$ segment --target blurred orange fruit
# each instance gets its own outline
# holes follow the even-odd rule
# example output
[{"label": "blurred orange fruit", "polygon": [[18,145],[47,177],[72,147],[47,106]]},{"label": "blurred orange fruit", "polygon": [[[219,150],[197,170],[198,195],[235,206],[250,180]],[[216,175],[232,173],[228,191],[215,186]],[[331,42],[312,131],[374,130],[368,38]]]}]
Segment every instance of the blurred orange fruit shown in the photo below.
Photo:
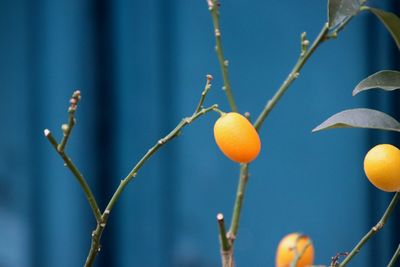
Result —
[{"label": "blurred orange fruit", "polygon": [[291,264],[295,258],[296,253],[300,255],[304,251],[303,255],[301,256],[296,265],[296,267],[301,267],[312,266],[314,259],[314,248],[309,237],[298,233],[292,233],[285,236],[280,242],[277,249],[276,256],[276,267],[291,267]]}]

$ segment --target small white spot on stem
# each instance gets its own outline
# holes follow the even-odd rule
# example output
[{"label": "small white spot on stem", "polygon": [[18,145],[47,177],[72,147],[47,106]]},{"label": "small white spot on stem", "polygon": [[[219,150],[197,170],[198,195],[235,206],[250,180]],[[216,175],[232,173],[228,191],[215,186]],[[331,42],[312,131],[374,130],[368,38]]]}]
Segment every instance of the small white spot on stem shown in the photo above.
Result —
[{"label": "small white spot on stem", "polygon": [[47,138],[48,135],[50,135],[50,130],[46,129],[44,130],[44,134]]}]

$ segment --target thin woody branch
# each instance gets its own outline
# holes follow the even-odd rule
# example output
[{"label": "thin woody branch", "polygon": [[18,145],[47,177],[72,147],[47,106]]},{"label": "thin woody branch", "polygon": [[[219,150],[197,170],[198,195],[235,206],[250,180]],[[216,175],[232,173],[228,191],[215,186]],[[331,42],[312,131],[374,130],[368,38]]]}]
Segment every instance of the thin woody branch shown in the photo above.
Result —
[{"label": "thin woody branch", "polygon": [[223,90],[225,91],[230,107],[232,111],[236,112],[238,111],[233,95],[229,78],[228,72],[228,68],[229,62],[225,59],[222,46],[221,33],[219,17],[220,13],[219,12],[220,3],[216,0],[207,0],[209,10],[211,14],[213,23],[215,39],[216,43],[215,49],[217,54],[218,59],[221,70],[224,85],[223,86]]},{"label": "thin woody branch", "polygon": [[148,150],[142,158],[138,162],[124,179],[120,183],[110,200],[102,216],[101,222],[97,224],[96,228],[92,234],[92,241],[90,250],[84,267],[91,267],[100,249],[100,240],[108,219],[108,217],[119,198],[126,187],[137,175],[142,166],[162,147],[173,139],[178,136],[182,129],[196,120],[200,117],[211,111],[220,112],[216,104],[206,108],[203,108],[203,104],[211,85],[212,76],[207,74],[207,82],[198,104],[192,116],[182,119],[174,129],[164,137],[158,140],[154,146]]},{"label": "thin woody branch", "polygon": [[97,222],[101,222],[101,213],[95,198],[90,188],[83,175],[72,161],[65,152],[65,147],[72,130],[72,129],[75,124],[75,112],[77,108],[77,105],[81,97],[80,91],[75,91],[72,96],[70,100],[70,106],[68,110],[69,116],[69,123],[62,126],[63,134],[63,138],[59,145],[49,129],[45,129],[43,133],[53,147],[63,160],[68,168],[75,177],[79,183],[83,191],[95,217]]},{"label": "thin woody branch", "polygon": [[359,252],[368,240],[383,228],[394,209],[400,197],[400,192],[396,192],[386,210],[381,218],[377,224],[373,227],[371,229],[359,242],[348,255],[343,261],[343,262],[338,265],[338,267],[343,267],[347,265]]}]

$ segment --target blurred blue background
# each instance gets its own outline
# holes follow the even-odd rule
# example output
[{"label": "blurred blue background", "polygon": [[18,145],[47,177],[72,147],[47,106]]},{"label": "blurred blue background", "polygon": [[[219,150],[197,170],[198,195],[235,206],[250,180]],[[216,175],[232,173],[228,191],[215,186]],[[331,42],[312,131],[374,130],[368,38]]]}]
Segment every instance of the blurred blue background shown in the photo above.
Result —
[{"label": "blurred blue background", "polygon": [[[43,128],[49,128],[60,140],[60,125],[66,122],[68,102],[71,93],[78,88],[82,91],[82,100],[77,113],[78,121],[67,150],[84,174],[103,209],[119,182],[147,150],[178,123],[180,119],[192,113],[204,86],[206,73],[214,75],[213,88],[206,101],[207,105],[218,103],[223,110],[228,110],[214,48],[212,24],[206,1],[70,0],[0,0],[0,267],[59,267],[82,266],[90,244],[90,234],[95,225],[90,209],[78,184],[43,136]],[[379,220],[391,196],[372,187],[364,176],[362,168],[363,156],[372,145],[383,142],[400,145],[399,136],[367,130],[335,130],[314,134],[310,130],[335,112],[354,107],[374,107],[400,118],[399,95],[394,93],[370,92],[351,98],[351,89],[362,79],[380,69],[398,69],[400,60],[398,52],[385,29],[373,15],[362,14],[351,22],[338,38],[323,45],[305,67],[299,78],[270,115],[261,131],[262,153],[253,164],[235,250],[237,266],[273,266],[275,249],[280,239],[289,232],[299,231],[312,236],[316,252],[316,264],[328,264],[336,253],[350,250],[366,231]],[[217,115],[209,114],[184,130],[183,135],[170,143],[146,163],[135,181],[129,185],[111,215],[96,266],[177,266],[206,267],[219,265],[219,250],[215,215],[223,211],[229,223],[236,190],[238,167],[220,153],[213,140],[212,127]],[[312,41],[326,20],[326,2],[319,0],[285,1],[233,1],[222,1],[221,22],[224,49],[230,64],[230,74],[234,94],[241,112],[249,111],[255,117],[289,72],[299,54],[299,34],[305,30]],[[362,251],[351,266],[375,267],[386,265],[400,240],[399,208],[388,224]],[[400,5],[395,0],[387,0],[371,3],[399,13]]]}]

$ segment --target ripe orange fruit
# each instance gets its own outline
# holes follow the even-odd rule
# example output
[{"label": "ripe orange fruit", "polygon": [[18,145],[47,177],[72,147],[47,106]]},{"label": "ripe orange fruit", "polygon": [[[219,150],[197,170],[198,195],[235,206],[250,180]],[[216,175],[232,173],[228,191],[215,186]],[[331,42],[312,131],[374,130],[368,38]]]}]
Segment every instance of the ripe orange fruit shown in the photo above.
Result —
[{"label": "ripe orange fruit", "polygon": [[400,191],[400,150],[396,147],[392,145],[388,144],[381,144],[376,146],[369,150],[365,157],[364,162],[364,170],[367,177],[372,184],[378,188],[384,191],[389,192]]},{"label": "ripe orange fruit", "polygon": [[214,135],[216,143],[222,152],[230,159],[236,162],[242,163],[246,163],[250,162],[256,158],[260,152],[261,144],[258,133],[248,119],[240,114],[235,112],[231,112],[229,113],[225,113],[215,122],[214,129]]},{"label": "ripe orange fruit", "polygon": [[292,233],[285,236],[280,242],[277,249],[276,256],[276,267],[290,267],[292,262],[295,258],[296,253],[300,254],[304,251],[303,255],[301,257],[297,262],[296,267],[304,267],[313,265],[314,257],[314,248],[309,237],[298,233]]}]

